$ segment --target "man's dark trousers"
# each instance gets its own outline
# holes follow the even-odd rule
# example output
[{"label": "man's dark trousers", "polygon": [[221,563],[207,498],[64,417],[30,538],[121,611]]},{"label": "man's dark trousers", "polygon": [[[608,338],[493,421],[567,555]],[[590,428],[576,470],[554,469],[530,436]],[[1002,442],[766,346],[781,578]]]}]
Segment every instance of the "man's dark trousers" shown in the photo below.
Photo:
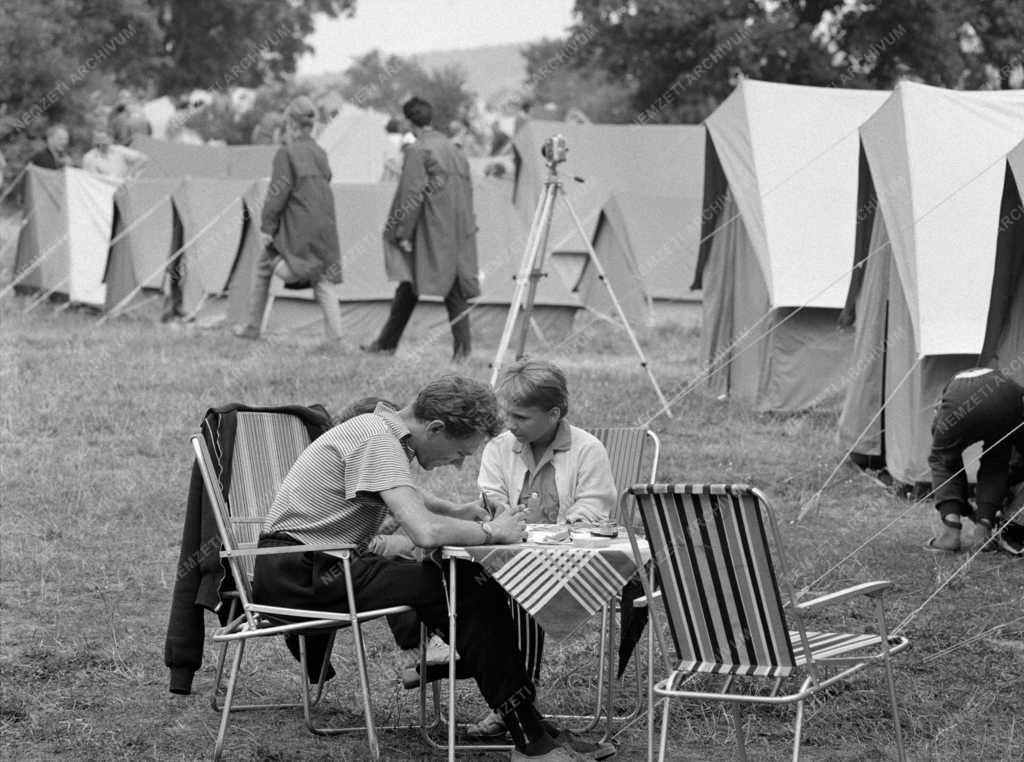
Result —
[{"label": "man's dark trousers", "polygon": [[1024,446],[1024,413],[1020,386],[998,371],[967,377],[954,377],[944,389],[932,428],[932,445],[929,457],[936,506],[943,515],[954,512],[954,506],[959,506],[960,515],[968,515],[967,483],[962,454],[967,447],[979,441],[983,444],[976,487],[977,519],[986,519],[991,525],[1007,494],[1009,478],[1009,466],[1012,446]]},{"label": "man's dark trousers", "polygon": [[[418,301],[418,295],[412,282],[402,281],[397,288],[392,303],[389,316],[377,340],[377,344],[381,350],[395,350]],[[462,291],[460,282],[457,278],[445,298],[444,302],[451,325],[453,340],[453,356],[458,359],[470,355],[471,349],[470,322],[468,312],[469,304]]]}]

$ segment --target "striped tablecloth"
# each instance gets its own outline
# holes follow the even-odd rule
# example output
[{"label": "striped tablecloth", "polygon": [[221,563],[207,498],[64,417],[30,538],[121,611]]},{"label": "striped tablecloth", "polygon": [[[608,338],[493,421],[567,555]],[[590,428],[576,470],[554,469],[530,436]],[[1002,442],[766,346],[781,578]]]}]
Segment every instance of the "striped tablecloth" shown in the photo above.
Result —
[{"label": "striped tablecloth", "polygon": [[[611,599],[616,597],[638,568],[626,532],[622,529],[618,538],[598,538],[582,532],[575,533],[571,543],[502,545],[442,548],[442,556],[470,559],[480,564],[537,622],[551,638],[564,638],[573,632]],[[644,564],[650,557],[647,542],[639,538],[638,543]]]}]

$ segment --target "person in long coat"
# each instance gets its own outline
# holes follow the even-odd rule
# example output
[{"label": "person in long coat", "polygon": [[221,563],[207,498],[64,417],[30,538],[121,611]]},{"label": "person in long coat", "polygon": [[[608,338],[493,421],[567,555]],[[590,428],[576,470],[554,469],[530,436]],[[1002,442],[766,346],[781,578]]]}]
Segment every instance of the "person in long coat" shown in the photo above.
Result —
[{"label": "person in long coat", "polygon": [[314,141],[311,134],[316,117],[316,108],[308,97],[300,96],[292,101],[287,110],[290,143],[275,153],[271,179],[261,213],[260,238],[264,248],[255,268],[247,324],[238,328],[235,333],[242,338],[259,339],[272,276],[276,275],[291,287],[312,287],[324,316],[327,339],[334,342],[341,340],[342,327],[339,303],[332,285],[342,282],[342,267],[332,192],[330,186],[331,172],[326,154]]},{"label": "person in long coat", "polygon": [[403,113],[413,126],[416,141],[407,147],[399,183],[384,228],[385,267],[389,279],[399,281],[388,318],[377,339],[361,347],[364,351],[390,353],[395,351],[420,295],[443,296],[453,335],[453,359],[460,362],[471,354],[469,300],[480,294],[476,242],[476,226],[469,164],[464,154],[446,137],[432,128],[433,109],[427,101],[415,96],[404,104]]}]

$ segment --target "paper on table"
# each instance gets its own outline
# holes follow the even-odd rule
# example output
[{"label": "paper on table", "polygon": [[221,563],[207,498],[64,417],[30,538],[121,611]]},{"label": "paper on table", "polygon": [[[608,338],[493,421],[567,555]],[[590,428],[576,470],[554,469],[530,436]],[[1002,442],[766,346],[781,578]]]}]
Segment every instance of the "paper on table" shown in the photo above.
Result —
[{"label": "paper on table", "polygon": [[568,543],[572,542],[572,534],[570,528],[566,525],[536,524],[527,524],[527,542],[539,544],[551,544]]}]

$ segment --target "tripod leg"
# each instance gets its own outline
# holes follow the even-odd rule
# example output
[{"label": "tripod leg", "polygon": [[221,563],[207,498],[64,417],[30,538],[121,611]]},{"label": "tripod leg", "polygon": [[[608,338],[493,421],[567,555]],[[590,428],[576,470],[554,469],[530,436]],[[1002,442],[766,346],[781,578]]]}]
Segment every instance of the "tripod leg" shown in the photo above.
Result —
[{"label": "tripod leg", "polygon": [[563,195],[562,201],[573,220],[581,240],[585,243],[591,263],[596,267],[599,279],[604,286],[612,302],[626,332],[640,361],[641,366],[648,375],[663,410],[668,417],[672,417],[669,403],[663,394],[644,353],[613,289],[607,280],[606,273],[578,216],[569,199]]},{"label": "tripod leg", "polygon": [[[520,311],[524,311],[523,318],[524,324],[529,323],[537,277],[535,275],[543,265],[545,248],[553,210],[556,189],[558,185],[557,181],[546,183],[543,195],[534,215],[520,267],[516,280],[516,285],[492,368],[490,383],[492,387],[496,382],[504,356],[511,342]],[[521,344],[518,355],[522,354]]]}]

